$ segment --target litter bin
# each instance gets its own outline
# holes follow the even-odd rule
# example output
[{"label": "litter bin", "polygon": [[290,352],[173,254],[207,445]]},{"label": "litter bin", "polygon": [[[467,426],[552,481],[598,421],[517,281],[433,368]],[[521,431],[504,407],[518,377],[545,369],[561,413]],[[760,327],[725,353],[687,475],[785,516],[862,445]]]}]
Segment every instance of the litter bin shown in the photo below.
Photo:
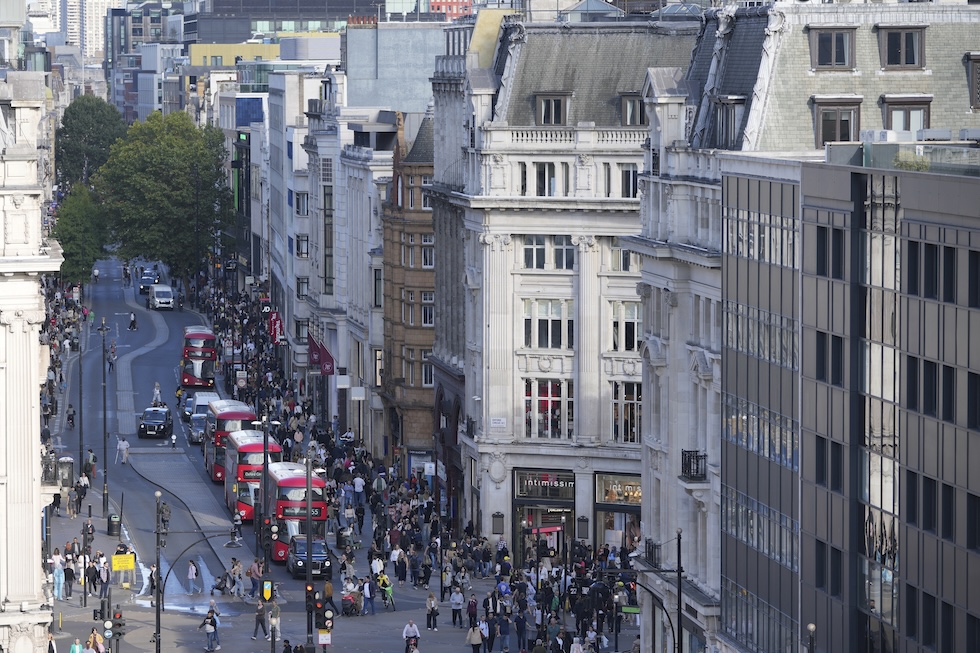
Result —
[{"label": "litter bin", "polygon": [[110,536],[120,536],[121,532],[121,520],[118,514],[111,513],[108,517],[107,530],[107,534]]}]

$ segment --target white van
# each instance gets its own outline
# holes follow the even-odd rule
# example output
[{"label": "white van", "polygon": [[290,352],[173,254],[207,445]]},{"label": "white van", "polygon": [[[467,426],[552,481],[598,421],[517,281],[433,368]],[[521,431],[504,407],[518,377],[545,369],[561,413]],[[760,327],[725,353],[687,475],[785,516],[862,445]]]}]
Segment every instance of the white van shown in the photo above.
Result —
[{"label": "white van", "polygon": [[208,411],[209,404],[213,401],[217,401],[221,399],[217,393],[211,392],[196,392],[192,400],[193,402],[193,406],[188,417],[195,415],[195,414],[206,415]]},{"label": "white van", "polygon": [[150,287],[148,299],[149,307],[156,310],[166,309],[173,310],[175,307],[175,295],[173,290],[169,285],[161,284],[155,284]]}]

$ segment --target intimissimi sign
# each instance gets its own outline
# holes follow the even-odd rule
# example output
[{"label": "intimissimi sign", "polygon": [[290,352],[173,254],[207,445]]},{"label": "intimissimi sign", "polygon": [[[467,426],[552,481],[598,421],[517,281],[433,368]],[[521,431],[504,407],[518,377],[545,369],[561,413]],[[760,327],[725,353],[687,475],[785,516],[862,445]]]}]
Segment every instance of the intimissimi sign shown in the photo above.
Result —
[{"label": "intimissimi sign", "polygon": [[575,476],[573,472],[564,471],[514,470],[515,498],[530,498],[568,500],[575,500]]}]

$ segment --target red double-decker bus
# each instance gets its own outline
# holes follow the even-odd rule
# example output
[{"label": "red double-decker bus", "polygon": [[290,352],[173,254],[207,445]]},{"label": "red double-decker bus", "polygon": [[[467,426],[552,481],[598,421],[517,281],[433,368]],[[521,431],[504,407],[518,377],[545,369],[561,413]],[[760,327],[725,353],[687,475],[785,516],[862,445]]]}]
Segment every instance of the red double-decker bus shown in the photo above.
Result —
[{"label": "red double-decker bus", "polygon": [[217,356],[217,340],[215,334],[209,328],[200,325],[184,326],[184,335],[180,368],[180,382],[182,387],[189,388],[214,388],[215,374]]},{"label": "red double-decker bus", "polygon": [[[226,440],[224,463],[225,470],[224,491],[226,504],[233,513],[237,511],[243,521],[254,520],[255,502],[261,480],[265,447],[263,431],[243,430],[230,433]],[[280,462],[282,458],[282,449],[274,438],[270,437],[268,444],[269,464]]]},{"label": "red double-decker bus", "polygon": [[[274,542],[270,555],[273,561],[285,562],[291,537],[295,535],[306,535],[307,495],[307,478],[305,465],[289,462],[269,464],[269,489],[267,496],[265,516],[270,517],[278,528],[278,537]],[[324,538],[327,513],[327,504],[325,500],[325,483],[320,477],[313,475],[310,502],[314,538]]]},{"label": "red double-decker bus", "polygon": [[235,400],[217,400],[210,403],[208,407],[206,430],[204,441],[204,459],[205,467],[213,481],[222,481],[225,476],[225,443],[228,436],[231,432],[245,430],[251,423],[257,419],[255,412],[245,403]]}]

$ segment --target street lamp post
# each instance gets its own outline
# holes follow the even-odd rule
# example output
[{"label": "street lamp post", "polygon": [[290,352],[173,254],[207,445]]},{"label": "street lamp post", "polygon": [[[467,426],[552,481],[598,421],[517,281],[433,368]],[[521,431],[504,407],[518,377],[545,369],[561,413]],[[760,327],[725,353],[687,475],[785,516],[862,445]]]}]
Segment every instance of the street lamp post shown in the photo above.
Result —
[{"label": "street lamp post", "polygon": [[567,615],[567,611],[565,607],[567,604],[564,594],[568,591],[569,584],[568,579],[568,544],[565,530],[566,526],[566,516],[562,514],[561,519],[562,531],[561,529],[562,537],[561,543],[562,549],[562,576],[560,585],[561,593],[560,599],[562,608],[563,624]]},{"label": "street lamp post", "polygon": [[107,517],[109,504],[107,469],[107,461],[108,457],[107,452],[108,435],[107,420],[107,387],[106,334],[110,329],[106,325],[104,316],[98,329],[102,337],[102,397],[103,419],[103,518]]},{"label": "street lamp post", "polygon": [[[79,368],[79,399],[78,418],[79,440],[79,457],[78,461],[80,478],[84,465],[84,399],[83,401],[84,392],[83,355],[84,331],[86,324],[84,323],[78,328],[79,356],[78,366]],[[83,591],[83,607],[86,593]]]},{"label": "street lamp post", "polygon": [[270,617],[269,621],[270,623],[270,653],[275,653],[275,647],[277,639],[277,632],[280,620],[280,617]]},{"label": "street lamp post", "polygon": [[[266,494],[268,486],[269,448],[269,429],[271,424],[277,427],[282,423],[278,421],[268,419],[268,415],[265,415],[261,420],[257,420],[250,423],[255,427],[260,427],[263,431],[263,463],[258,505],[255,506],[256,518],[255,523],[260,525],[256,530],[256,535],[257,539],[261,539],[260,530],[265,518],[265,507],[267,503],[267,499]],[[265,551],[264,556],[264,563],[266,569],[269,565],[268,552],[262,546],[260,541],[259,546]]]},{"label": "street lamp post", "polygon": [[622,592],[617,589],[613,595],[613,607],[614,607],[612,628],[614,633],[614,651],[620,651],[619,644],[619,625],[620,606],[623,596]]},{"label": "street lamp post", "polygon": [[161,653],[161,644],[160,640],[161,632],[161,579],[160,575],[161,553],[161,491],[157,490],[154,494],[156,501],[156,512],[155,531],[156,537],[155,560],[155,570],[151,573],[155,574],[154,583],[155,625],[154,641],[155,645],[155,653]]},{"label": "street lamp post", "polygon": [[[312,461],[310,454],[309,441],[307,444],[307,452],[305,457],[306,469],[306,561],[305,563],[306,580],[307,586],[312,585],[312,552],[314,543],[312,505]],[[312,614],[307,613],[307,646],[313,650],[314,645],[313,636],[314,620]]]},{"label": "street lamp post", "polygon": [[815,653],[815,636],[816,626],[814,623],[809,623],[807,626],[808,636],[807,653]]},{"label": "street lamp post", "polygon": [[677,653],[683,653],[683,616],[682,583],[683,574],[682,559],[682,529],[677,527],[676,531],[677,563],[676,578],[677,588],[677,631],[676,635],[677,641]]}]

